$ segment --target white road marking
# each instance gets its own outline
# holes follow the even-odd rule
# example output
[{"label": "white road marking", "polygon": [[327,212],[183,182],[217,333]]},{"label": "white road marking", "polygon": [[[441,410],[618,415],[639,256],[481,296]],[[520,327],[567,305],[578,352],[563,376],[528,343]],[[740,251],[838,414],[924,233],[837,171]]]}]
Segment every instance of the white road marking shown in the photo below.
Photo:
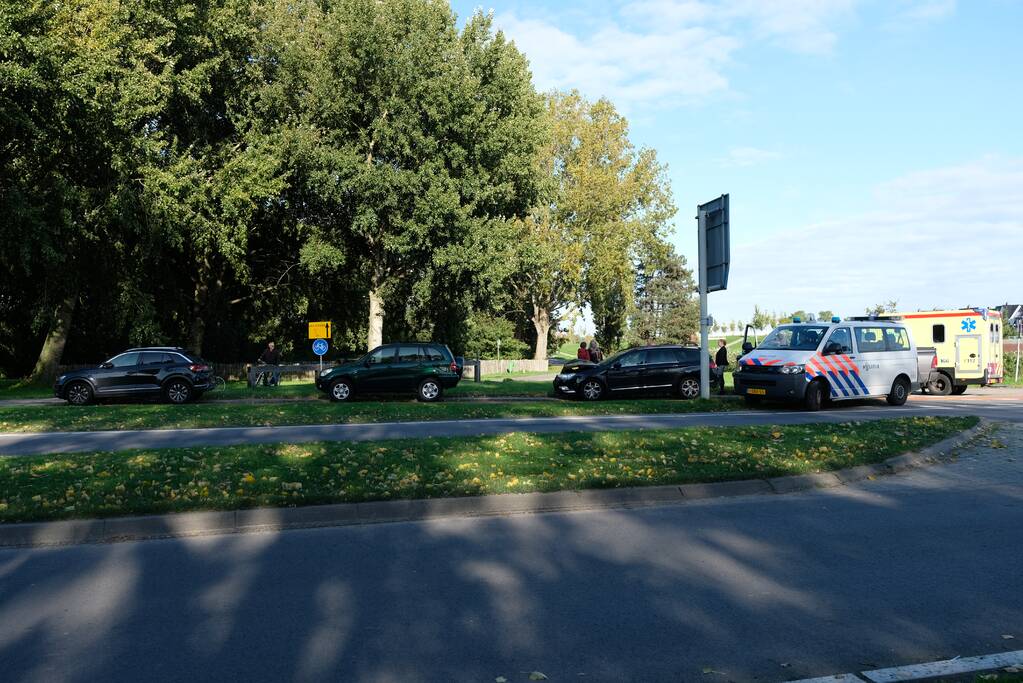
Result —
[{"label": "white road marking", "polygon": [[831,681],[852,683],[865,679],[873,683],[895,683],[993,670],[1009,667],[1023,667],[1023,650],[962,658],[958,657],[951,659],[919,664],[864,671],[859,674],[862,678],[852,673],[798,680],[791,683],[825,683]]}]

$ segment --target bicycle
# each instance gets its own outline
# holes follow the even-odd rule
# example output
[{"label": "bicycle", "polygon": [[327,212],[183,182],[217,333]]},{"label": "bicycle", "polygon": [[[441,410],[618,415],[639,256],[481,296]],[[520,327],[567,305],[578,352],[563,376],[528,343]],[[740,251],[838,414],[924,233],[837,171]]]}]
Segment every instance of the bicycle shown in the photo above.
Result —
[{"label": "bicycle", "polygon": [[219,376],[215,376],[212,378],[213,386],[209,391],[223,391],[226,387],[226,381],[223,377]]}]

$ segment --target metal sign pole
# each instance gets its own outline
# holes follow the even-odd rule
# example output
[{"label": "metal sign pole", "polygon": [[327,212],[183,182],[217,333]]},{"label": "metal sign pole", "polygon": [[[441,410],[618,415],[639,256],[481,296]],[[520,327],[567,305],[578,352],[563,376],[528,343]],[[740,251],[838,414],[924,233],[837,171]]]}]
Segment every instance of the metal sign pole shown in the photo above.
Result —
[{"label": "metal sign pole", "polygon": [[706,228],[707,212],[699,209],[698,214],[698,247],[699,269],[700,321],[700,346],[701,350],[700,365],[700,392],[702,398],[709,399],[710,395],[709,358],[709,331],[707,321],[708,317],[707,248]]}]

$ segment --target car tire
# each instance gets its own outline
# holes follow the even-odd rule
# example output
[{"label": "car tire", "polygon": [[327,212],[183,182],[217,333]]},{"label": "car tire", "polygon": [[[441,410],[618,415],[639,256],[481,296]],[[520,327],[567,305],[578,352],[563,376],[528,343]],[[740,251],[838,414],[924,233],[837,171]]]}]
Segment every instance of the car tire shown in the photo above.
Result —
[{"label": "car tire", "polygon": [[901,406],[905,404],[908,398],[910,391],[910,383],[903,377],[898,377],[895,381],[890,392],[886,398],[889,405],[896,406]]},{"label": "car tire", "polygon": [[580,388],[580,394],[585,400],[592,401],[596,401],[602,398],[604,394],[604,386],[598,379],[586,379]]},{"label": "car tire", "polygon": [[939,373],[937,378],[928,383],[927,387],[928,391],[931,395],[946,396],[954,392],[954,387],[950,378],[943,373]]},{"label": "car tire", "polygon": [[967,391],[968,385],[956,385],[952,387],[950,393],[953,395],[962,395]]},{"label": "car tire", "polygon": [[91,404],[94,400],[94,394],[90,385],[84,381],[74,381],[65,390],[65,397],[69,405],[81,406]]},{"label": "car tire", "polygon": [[421,402],[434,402],[439,400],[443,393],[443,389],[439,381],[433,378],[429,378],[422,381],[419,385],[417,392],[417,400]]},{"label": "car tire", "polygon": [[344,402],[350,400],[354,392],[350,381],[346,379],[339,379],[334,381],[329,385],[328,392],[328,396],[332,402]]},{"label": "car tire", "polygon": [[194,396],[194,391],[192,385],[186,380],[179,378],[173,378],[164,383],[162,394],[164,402],[179,405],[189,402]]},{"label": "car tire", "polygon": [[807,386],[806,393],[804,397],[804,408],[808,411],[819,411],[823,405],[828,392],[826,387],[822,381],[813,381]]},{"label": "car tire", "polygon": [[694,399],[700,397],[700,385],[699,381],[691,377],[686,377],[681,379],[678,385],[676,393],[680,398],[688,400]]}]

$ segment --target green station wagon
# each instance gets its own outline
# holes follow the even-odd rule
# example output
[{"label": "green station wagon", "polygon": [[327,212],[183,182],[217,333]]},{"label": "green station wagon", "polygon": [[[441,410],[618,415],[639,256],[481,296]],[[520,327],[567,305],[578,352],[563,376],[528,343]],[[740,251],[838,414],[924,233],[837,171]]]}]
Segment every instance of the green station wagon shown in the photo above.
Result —
[{"label": "green station wagon", "polygon": [[381,345],[358,360],[323,370],[316,378],[316,387],[327,394],[332,401],[347,401],[357,394],[373,394],[414,392],[419,401],[432,402],[441,398],[444,390],[455,387],[461,378],[464,362],[462,358],[454,356],[446,345],[436,343],[405,342]]}]

